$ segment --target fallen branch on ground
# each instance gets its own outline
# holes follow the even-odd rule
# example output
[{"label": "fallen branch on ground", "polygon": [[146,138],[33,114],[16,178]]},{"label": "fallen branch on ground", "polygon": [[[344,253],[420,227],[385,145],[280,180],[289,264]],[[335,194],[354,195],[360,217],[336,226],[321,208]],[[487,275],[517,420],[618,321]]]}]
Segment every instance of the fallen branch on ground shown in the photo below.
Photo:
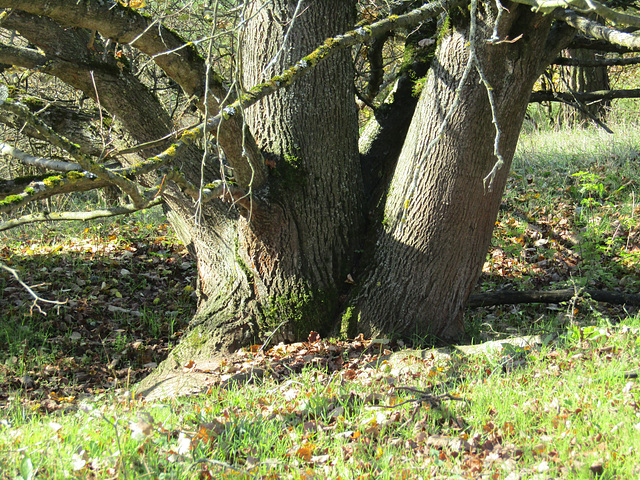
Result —
[{"label": "fallen branch on ground", "polygon": [[473,308],[487,306],[509,304],[538,303],[555,303],[566,302],[576,297],[589,297],[595,301],[621,305],[640,306],[640,295],[600,290],[585,290],[577,292],[575,289],[562,289],[564,290],[542,291],[511,291],[495,292],[471,295],[469,299],[468,306]]}]

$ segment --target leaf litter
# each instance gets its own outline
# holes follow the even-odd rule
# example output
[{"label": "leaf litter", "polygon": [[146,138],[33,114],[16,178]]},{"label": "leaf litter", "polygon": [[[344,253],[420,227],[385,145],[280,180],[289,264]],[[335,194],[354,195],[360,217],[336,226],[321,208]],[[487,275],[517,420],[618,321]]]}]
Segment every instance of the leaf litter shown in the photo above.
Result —
[{"label": "leaf litter", "polygon": [[[305,342],[268,346],[256,345],[209,364],[185,362],[183,370],[207,375],[207,384],[186,398],[151,401],[131,394],[128,389],[165,358],[195,309],[195,265],[162,225],[159,236],[125,223],[105,235],[88,235],[59,242],[40,242],[25,236],[0,248],[2,261],[21,268],[22,277],[42,295],[66,295],[68,303],[44,317],[30,316],[30,299],[11,278],[0,277],[3,315],[16,325],[5,333],[0,371],[0,403],[7,414],[21,404],[32,418],[45,420],[48,433],[39,440],[50,446],[67,442],[69,427],[63,418],[93,419],[101,438],[88,430],[63,469],[77,477],[112,478],[128,473],[153,476],[178,472],[186,478],[471,478],[590,478],[621,471],[636,476],[640,431],[637,374],[638,331],[633,328],[580,325],[580,313],[596,313],[596,321],[627,313],[619,307],[595,307],[589,303],[557,306],[566,334],[559,340],[470,352],[431,350],[407,351],[403,342],[359,337],[348,341],[326,340],[313,331]],[[528,194],[507,195],[479,290],[543,287],[590,278],[588,286],[616,288],[633,294],[639,280],[636,271],[640,238],[637,225],[620,213],[602,240],[584,244],[585,224],[566,197],[553,206],[536,205],[537,177],[528,181]],[[531,306],[478,308],[496,330],[509,331],[514,318],[531,323],[549,307]],[[0,428],[1,450],[19,450],[28,428],[7,415]],[[43,465],[33,447],[30,454],[13,454],[12,471],[26,478]],[[594,256],[616,265],[604,275]],[[19,335],[24,330],[18,349],[8,340]],[[481,339],[501,338],[483,330]],[[620,449],[620,438],[631,439]]]}]

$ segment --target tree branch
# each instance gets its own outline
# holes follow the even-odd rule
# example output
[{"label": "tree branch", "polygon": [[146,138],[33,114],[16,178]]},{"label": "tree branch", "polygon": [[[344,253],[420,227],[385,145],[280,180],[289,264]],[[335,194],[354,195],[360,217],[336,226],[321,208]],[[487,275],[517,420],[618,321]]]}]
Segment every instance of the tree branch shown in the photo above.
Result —
[{"label": "tree branch", "polygon": [[[207,68],[204,60],[198,53],[192,42],[188,42],[159,22],[119,3],[111,0],[100,2],[78,2],[74,0],[0,0],[0,8],[13,8],[36,15],[47,17],[63,25],[71,25],[97,31],[106,37],[121,44],[130,44],[142,52],[152,57],[154,62],[182,87],[189,97],[196,96],[201,109],[215,114],[220,111],[222,101],[229,95],[220,76],[211,73],[207,76]],[[263,185],[267,178],[267,170],[261,155],[252,137],[248,136],[241,117],[229,118],[221,127],[218,140],[223,148],[239,184],[247,188],[252,181],[254,189]],[[205,78],[209,79],[208,87],[211,94],[207,95],[208,105],[204,108],[205,92]]]},{"label": "tree branch", "polygon": [[563,92],[539,91],[532,92],[530,99],[530,103],[538,103],[551,101],[560,102],[570,102],[577,100],[584,103],[602,100],[610,100],[620,98],[640,98],[640,89],[629,89],[627,90],[608,90],[588,92],[575,92],[571,93]]},{"label": "tree branch", "polygon": [[565,22],[574,28],[593,38],[606,41],[606,42],[622,46],[634,51],[640,50],[640,37],[626,33],[620,31],[600,24],[577,14],[571,10],[555,9],[552,15],[557,19]]},{"label": "tree branch", "polygon": [[132,204],[106,209],[102,209],[85,212],[45,212],[27,215],[0,223],[0,231],[8,230],[23,225],[36,222],[55,221],[84,221],[116,216],[130,214],[143,209],[147,209],[163,203],[162,197],[157,197],[142,207],[138,207]]},{"label": "tree branch", "polygon": [[58,171],[66,172],[73,171],[82,171],[83,169],[81,165],[77,163],[48,159],[31,155],[5,143],[0,142],[0,155],[9,155],[27,165],[31,165]]},{"label": "tree branch", "polygon": [[590,60],[584,60],[572,58],[558,57],[551,63],[557,65],[570,66],[591,67],[614,66],[620,66],[640,64],[640,57],[620,58],[614,58]]},{"label": "tree branch", "polygon": [[54,131],[40,119],[34,115],[23,105],[8,99],[0,105],[0,109],[8,111],[14,114],[23,121],[30,124],[33,127],[51,143],[69,153],[81,166],[85,170],[95,175],[107,183],[115,184],[128,194],[136,205],[143,205],[144,201],[136,184],[120,174],[108,169],[94,161],[89,157],[81,152],[79,147]]},{"label": "tree branch", "polygon": [[562,289],[564,290],[544,291],[534,291],[524,292],[514,291],[496,292],[471,295],[468,302],[468,306],[473,308],[477,307],[508,304],[539,303],[555,303],[566,302],[578,296],[581,297],[587,296],[596,301],[608,303],[635,306],[640,306],[640,295],[628,294],[617,292],[598,290],[587,290],[576,292],[576,289]]},{"label": "tree branch", "polygon": [[74,171],[66,174],[57,175],[48,177],[41,181],[33,181],[20,193],[8,196],[0,201],[0,213],[9,213],[16,209],[36,200],[39,200],[65,193],[84,191],[105,187],[112,184],[106,180],[100,178],[89,172],[78,172]]},{"label": "tree branch", "polygon": [[607,7],[596,0],[514,0],[515,2],[531,6],[535,10],[545,13],[549,13],[557,8],[563,9],[568,7],[575,11],[585,14],[594,14],[611,22],[617,25],[625,25],[635,27],[640,27],[640,17],[620,12]]},{"label": "tree branch", "polygon": [[58,305],[62,305],[66,303],[66,301],[63,302],[59,301],[43,299],[34,292],[32,288],[22,281],[17,271],[0,261],[0,267],[10,273],[27,292],[31,295],[34,300],[33,305],[32,303],[31,312],[35,307],[42,315],[46,316],[46,312],[43,311],[37,303],[40,302]]}]

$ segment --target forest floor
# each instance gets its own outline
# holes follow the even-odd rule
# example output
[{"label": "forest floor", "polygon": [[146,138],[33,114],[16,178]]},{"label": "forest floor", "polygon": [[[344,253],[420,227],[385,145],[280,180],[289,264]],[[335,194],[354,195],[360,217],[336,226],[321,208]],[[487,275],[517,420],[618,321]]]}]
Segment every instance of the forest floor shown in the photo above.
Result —
[{"label": "forest floor", "polygon": [[[525,140],[516,159],[477,292],[573,288],[577,295],[568,302],[546,305],[508,305],[470,309],[467,316],[468,344],[500,340],[483,349],[420,350],[421,345],[383,339],[323,339],[311,331],[307,341],[289,345],[254,345],[206,370],[215,379],[193,397],[149,403],[132,395],[131,388],[161,362],[178,341],[196,307],[196,267],[158,212],[82,226],[38,225],[9,232],[0,245],[0,260],[18,271],[21,279],[41,297],[65,303],[35,305],[26,290],[6,272],[0,272],[0,412],[0,478],[60,478],[66,475],[79,478],[302,478],[413,478],[422,470],[425,477],[528,478],[629,478],[638,474],[640,435],[637,376],[640,320],[634,307],[599,304],[580,293],[588,288],[635,294],[640,290],[640,207],[635,198],[640,169],[636,147],[609,143],[606,149],[597,134],[587,134],[580,151],[562,149],[543,159]],[[78,426],[87,420],[102,436],[101,440]],[[513,337],[521,339],[509,346],[506,340]],[[185,371],[199,368],[185,363]]]}]

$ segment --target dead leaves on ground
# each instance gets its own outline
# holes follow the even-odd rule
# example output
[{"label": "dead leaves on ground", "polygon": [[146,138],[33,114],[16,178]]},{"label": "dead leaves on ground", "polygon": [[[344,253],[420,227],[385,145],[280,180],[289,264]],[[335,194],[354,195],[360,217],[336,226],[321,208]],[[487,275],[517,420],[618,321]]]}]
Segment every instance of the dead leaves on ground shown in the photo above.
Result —
[{"label": "dead leaves on ground", "polygon": [[0,313],[6,321],[0,332],[0,349],[3,353],[0,366],[0,402],[17,397],[12,392],[18,389],[20,399],[47,412],[68,407],[52,398],[52,393],[64,398],[98,394],[107,390],[134,384],[146,375],[164,359],[195,311],[196,303],[194,294],[195,266],[185,249],[168,236],[168,225],[115,224],[107,233],[95,234],[89,227],[78,237],[57,241],[54,232],[46,242],[26,235],[0,247],[0,260],[20,270],[21,278],[43,297],[68,301],[63,306],[46,308],[47,316],[31,315],[30,308],[32,300],[24,289],[12,278],[0,276]]}]

